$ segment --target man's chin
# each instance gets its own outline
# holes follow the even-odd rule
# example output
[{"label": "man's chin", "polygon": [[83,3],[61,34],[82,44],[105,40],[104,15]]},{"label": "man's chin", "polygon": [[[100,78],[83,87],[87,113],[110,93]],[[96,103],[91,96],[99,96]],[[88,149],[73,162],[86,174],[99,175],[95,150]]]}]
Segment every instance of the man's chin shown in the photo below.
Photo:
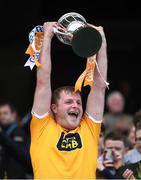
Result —
[{"label": "man's chin", "polygon": [[74,129],[78,127],[80,122],[78,119],[71,119],[73,120],[69,120],[69,123],[70,129]]}]

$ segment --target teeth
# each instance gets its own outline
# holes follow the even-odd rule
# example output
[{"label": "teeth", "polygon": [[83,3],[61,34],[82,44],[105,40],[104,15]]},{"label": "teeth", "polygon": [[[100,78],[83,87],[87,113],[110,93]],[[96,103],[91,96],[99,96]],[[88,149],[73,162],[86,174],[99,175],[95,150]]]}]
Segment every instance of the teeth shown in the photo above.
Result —
[{"label": "teeth", "polygon": [[78,113],[76,112],[69,112],[76,115],[78,115]]},{"label": "teeth", "polygon": [[74,111],[68,113],[69,115],[73,115],[78,116],[78,112],[72,112]]}]

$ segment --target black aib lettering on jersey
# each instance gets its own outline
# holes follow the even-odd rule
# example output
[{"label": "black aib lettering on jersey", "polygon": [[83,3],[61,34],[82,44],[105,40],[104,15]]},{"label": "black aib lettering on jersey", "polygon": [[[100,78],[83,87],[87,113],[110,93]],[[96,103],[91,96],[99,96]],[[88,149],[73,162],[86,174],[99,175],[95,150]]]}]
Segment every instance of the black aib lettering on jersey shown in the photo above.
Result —
[{"label": "black aib lettering on jersey", "polygon": [[82,146],[80,135],[77,133],[69,133],[65,135],[65,134],[66,133],[62,132],[58,142],[57,145],[58,150],[63,151],[70,151],[74,150],[78,148],[80,149]]}]

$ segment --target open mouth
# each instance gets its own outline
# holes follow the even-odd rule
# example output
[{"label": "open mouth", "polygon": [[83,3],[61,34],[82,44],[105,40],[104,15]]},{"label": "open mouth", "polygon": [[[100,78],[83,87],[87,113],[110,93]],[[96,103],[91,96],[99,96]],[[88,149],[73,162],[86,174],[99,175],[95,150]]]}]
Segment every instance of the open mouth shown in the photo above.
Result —
[{"label": "open mouth", "polygon": [[77,118],[79,114],[80,113],[76,112],[73,111],[68,113],[69,116]]}]

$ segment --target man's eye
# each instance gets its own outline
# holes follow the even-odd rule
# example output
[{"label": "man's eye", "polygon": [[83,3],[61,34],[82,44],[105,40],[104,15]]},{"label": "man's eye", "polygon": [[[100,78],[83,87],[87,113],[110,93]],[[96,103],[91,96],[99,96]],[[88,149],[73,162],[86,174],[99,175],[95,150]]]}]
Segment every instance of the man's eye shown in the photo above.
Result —
[{"label": "man's eye", "polygon": [[81,105],[81,102],[77,102],[78,105]]},{"label": "man's eye", "polygon": [[66,104],[71,104],[71,101],[67,101]]}]

